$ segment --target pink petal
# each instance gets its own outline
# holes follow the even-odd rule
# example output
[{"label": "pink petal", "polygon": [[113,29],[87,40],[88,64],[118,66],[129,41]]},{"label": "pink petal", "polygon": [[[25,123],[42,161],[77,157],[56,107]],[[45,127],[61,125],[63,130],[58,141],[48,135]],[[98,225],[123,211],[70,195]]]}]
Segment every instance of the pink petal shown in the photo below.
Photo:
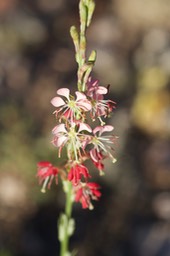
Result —
[{"label": "pink petal", "polygon": [[86,100],[82,101],[77,102],[77,104],[76,105],[85,111],[87,111],[91,110],[92,107],[90,101]]},{"label": "pink petal", "polygon": [[95,86],[99,84],[99,80],[97,79],[96,79],[92,81],[93,86]]},{"label": "pink petal", "polygon": [[91,134],[92,130],[91,127],[87,124],[83,123],[79,123],[79,127],[78,132],[80,132],[84,130],[90,132]]},{"label": "pink petal", "polygon": [[90,155],[91,159],[95,162],[99,161],[98,160],[96,153],[96,150],[95,149],[91,149],[89,153],[90,153]]},{"label": "pink petal", "polygon": [[87,99],[84,93],[82,93],[78,91],[75,92],[75,93],[77,97],[76,100],[76,101],[80,101],[86,99]]},{"label": "pink petal", "polygon": [[101,133],[105,132],[109,132],[113,130],[114,128],[114,127],[110,125],[101,126],[103,127],[103,129]]},{"label": "pink petal", "polygon": [[59,107],[65,105],[65,104],[64,100],[60,97],[55,97],[51,100],[51,104],[56,107]]},{"label": "pink petal", "polygon": [[57,134],[61,132],[67,133],[67,130],[65,128],[65,124],[60,124],[56,126],[55,126],[52,131],[53,134]]},{"label": "pink petal", "polygon": [[57,90],[57,94],[65,97],[69,100],[70,90],[67,88],[62,88]]},{"label": "pink petal", "polygon": [[107,94],[108,91],[107,88],[106,88],[102,86],[98,86],[97,90],[96,91],[97,94]]},{"label": "pink petal", "polygon": [[98,87],[99,82],[99,81],[100,80],[96,79],[93,80],[91,76],[88,80],[89,86],[92,87],[93,86],[94,88],[97,84]]},{"label": "pink petal", "polygon": [[103,128],[103,126],[97,126],[93,131],[94,134],[98,133],[96,132],[101,132]]},{"label": "pink petal", "polygon": [[95,135],[98,131],[100,134],[100,135],[104,132],[109,132],[113,130],[114,128],[114,127],[110,125],[105,125],[107,126],[97,126],[93,131],[93,132]]},{"label": "pink petal", "polygon": [[55,145],[58,147],[62,146],[62,144],[65,144],[67,142],[68,138],[69,137],[62,135],[64,136],[59,137],[56,142]]}]

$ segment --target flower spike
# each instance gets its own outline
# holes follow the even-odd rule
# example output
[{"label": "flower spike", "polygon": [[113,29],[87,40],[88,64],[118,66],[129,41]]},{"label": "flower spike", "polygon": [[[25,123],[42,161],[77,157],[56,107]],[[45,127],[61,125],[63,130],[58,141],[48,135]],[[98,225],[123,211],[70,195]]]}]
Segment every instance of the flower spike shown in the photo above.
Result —
[{"label": "flower spike", "polygon": [[[91,74],[96,60],[97,53],[93,49],[88,59],[86,56],[86,31],[91,22],[95,6],[95,0],[79,0],[80,25],[79,30],[73,25],[70,29],[70,34],[73,40],[75,51],[75,57],[77,64],[77,90],[72,94],[70,88],[65,87],[61,88],[56,91],[56,96],[52,98],[51,103],[54,107],[54,112],[56,119],[56,123],[52,131],[52,144],[58,149],[58,157],[61,158],[61,153],[64,155],[63,164],[59,167],[54,166],[53,164],[47,161],[42,161],[37,164],[37,175],[39,182],[42,186],[41,192],[44,192],[51,187],[53,180],[58,184],[58,180],[62,182],[63,186],[63,190],[66,196],[65,213],[62,213],[59,219],[59,240],[61,244],[60,256],[72,255],[68,249],[69,238],[73,234],[74,228],[74,221],[71,217],[73,202],[79,202],[83,209],[88,209],[92,210],[94,207],[92,201],[100,199],[101,195],[100,187],[97,183],[89,181],[93,176],[93,171],[91,165],[97,168],[100,175],[104,175],[104,160],[110,158],[114,164],[115,160],[114,153],[114,148],[116,136],[112,134],[114,127],[107,124],[107,117],[108,119],[117,105],[112,99],[108,99],[109,91],[109,86],[101,86],[98,79],[93,79]],[[93,121],[93,127],[90,126]]]}]

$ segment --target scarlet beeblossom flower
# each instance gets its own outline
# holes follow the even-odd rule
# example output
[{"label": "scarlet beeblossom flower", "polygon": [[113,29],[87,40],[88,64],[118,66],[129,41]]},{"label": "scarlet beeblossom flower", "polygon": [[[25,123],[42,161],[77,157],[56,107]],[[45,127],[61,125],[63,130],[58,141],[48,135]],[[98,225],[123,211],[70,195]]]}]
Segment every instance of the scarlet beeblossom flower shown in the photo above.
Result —
[{"label": "scarlet beeblossom flower", "polygon": [[97,183],[89,182],[90,183],[86,182],[88,183],[82,183],[80,184],[76,187],[74,187],[75,193],[75,202],[80,202],[82,204],[82,208],[84,209],[88,208],[92,210],[93,208],[93,204],[92,206],[91,200],[98,200],[101,196],[101,192],[99,191],[100,187]]},{"label": "scarlet beeblossom flower", "polygon": [[97,79],[92,79],[92,77],[89,77],[88,81],[87,79],[87,85],[86,83],[87,89],[87,94],[90,98],[97,99],[98,97],[98,95],[102,95],[107,94],[108,90],[103,86],[99,86],[99,80]]},{"label": "scarlet beeblossom flower", "polygon": [[87,167],[85,165],[77,163],[72,163],[72,166],[70,170],[69,171],[68,176],[68,180],[71,181],[74,186],[75,186],[80,182],[82,175],[85,179],[86,180],[90,177]]},{"label": "scarlet beeblossom flower", "polygon": [[104,165],[102,161],[107,157],[103,155],[101,151],[98,152],[96,148],[93,148],[90,152],[91,159],[93,163],[97,168],[99,171],[101,175],[105,173],[103,173],[104,167]]},{"label": "scarlet beeblossom flower", "polygon": [[93,135],[95,135],[91,137],[91,139],[90,143],[94,144],[93,145],[93,147],[90,151],[90,156],[93,162],[96,162],[96,167],[99,160],[101,165],[103,159],[109,156],[114,164],[116,161],[115,157],[113,155],[112,151],[114,151],[113,147],[111,146],[114,144],[116,137],[113,135],[103,135],[103,133],[107,132],[111,132],[114,128],[114,127],[110,125],[107,125],[103,126],[97,126],[93,131]]},{"label": "scarlet beeblossom flower", "polygon": [[90,96],[92,108],[90,112],[91,114],[92,119],[95,120],[96,116],[100,121],[102,126],[103,125],[106,124],[102,121],[101,117],[103,116],[105,118],[112,112],[115,107],[115,102],[111,100],[106,100],[104,99],[104,95],[108,93],[108,89],[102,86],[99,86],[99,80],[92,80],[92,78],[90,77],[87,82],[87,91],[86,93],[89,98]]},{"label": "scarlet beeblossom flower", "polygon": [[67,88],[62,88],[58,90],[57,89],[57,94],[61,96],[54,97],[51,101],[52,105],[57,108],[54,112],[61,122],[61,118],[63,118],[63,117],[71,121],[72,122],[77,119],[81,119],[82,117],[83,112],[86,112],[90,110],[91,108],[91,104],[84,93],[77,91],[75,92],[76,96],[76,100],[73,96],[70,95],[70,90]]},{"label": "scarlet beeblossom flower", "polygon": [[42,161],[37,164],[38,169],[37,176],[39,178],[39,182],[40,184],[44,183],[43,184],[41,191],[41,192],[45,193],[46,191],[46,185],[49,189],[54,178],[55,179],[57,185],[58,181],[58,168],[52,165],[50,162],[46,161]]},{"label": "scarlet beeblossom flower", "polygon": [[71,153],[69,152],[74,152],[75,159],[78,160],[79,155],[81,157],[80,149],[83,151],[87,143],[88,137],[88,135],[83,133],[85,131],[89,133],[93,132],[92,131],[91,127],[87,124],[83,123],[77,123],[79,124],[73,123],[71,123],[71,126],[66,127],[66,124],[63,123],[58,125],[53,128],[52,133],[54,134],[54,138],[52,142],[54,145],[55,146],[59,148],[59,158],[63,147],[67,144],[67,149],[69,154]]}]

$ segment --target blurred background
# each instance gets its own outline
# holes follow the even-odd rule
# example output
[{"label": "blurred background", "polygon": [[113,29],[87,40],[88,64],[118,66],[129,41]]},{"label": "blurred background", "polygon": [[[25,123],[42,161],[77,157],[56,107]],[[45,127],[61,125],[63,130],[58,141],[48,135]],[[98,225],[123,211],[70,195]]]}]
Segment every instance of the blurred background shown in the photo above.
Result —
[{"label": "blurred background", "polygon": [[[106,175],[101,179],[95,171],[95,178],[102,186],[102,199],[96,203],[94,211],[82,210],[80,205],[75,205],[73,214],[76,219],[76,231],[71,241],[71,248],[77,248],[79,256],[170,256],[170,250],[170,72],[170,0],[96,0],[97,4],[92,24],[88,31],[88,52],[95,48],[99,54],[92,76],[99,79],[101,85],[106,86],[110,83],[110,93],[109,98],[117,102],[117,108],[109,121],[115,128],[115,133],[119,138],[116,148],[117,163],[113,165],[106,161]],[[56,149],[51,145],[51,130],[55,125],[55,119],[52,113],[54,109],[50,103],[51,98],[55,96],[56,90],[61,87],[76,88],[76,64],[74,58],[74,47],[69,34],[69,27],[74,24],[79,25],[78,8],[78,0],[0,0],[0,256],[51,256],[58,255],[59,247],[57,240],[57,219],[64,206],[64,196],[60,186],[53,185],[48,193],[42,194],[36,178],[36,163],[41,160],[48,160],[58,164]]]}]

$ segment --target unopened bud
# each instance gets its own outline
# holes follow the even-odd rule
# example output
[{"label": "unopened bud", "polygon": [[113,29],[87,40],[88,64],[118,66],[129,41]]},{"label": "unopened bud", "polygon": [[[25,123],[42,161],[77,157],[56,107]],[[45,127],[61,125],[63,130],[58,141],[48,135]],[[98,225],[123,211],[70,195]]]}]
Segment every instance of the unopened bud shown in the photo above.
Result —
[{"label": "unopened bud", "polygon": [[88,3],[89,1],[87,8],[88,6],[88,12],[87,23],[87,27],[90,25],[93,13],[94,13],[95,5],[95,4],[94,0],[89,0]]},{"label": "unopened bud", "polygon": [[78,32],[75,26],[71,26],[70,31],[71,37],[72,37],[74,41],[78,41]]},{"label": "unopened bud", "polygon": [[88,61],[89,62],[95,63],[97,55],[97,52],[94,50],[93,50],[90,55]]},{"label": "unopened bud", "polygon": [[78,52],[79,48],[79,35],[77,30],[75,26],[71,26],[70,30],[70,34],[73,40],[73,44],[74,42],[76,52]]},{"label": "unopened bud", "polygon": [[81,0],[79,4],[80,19],[81,33],[83,33],[84,35],[85,31],[87,25],[88,11],[87,7],[84,2],[85,1]]}]

